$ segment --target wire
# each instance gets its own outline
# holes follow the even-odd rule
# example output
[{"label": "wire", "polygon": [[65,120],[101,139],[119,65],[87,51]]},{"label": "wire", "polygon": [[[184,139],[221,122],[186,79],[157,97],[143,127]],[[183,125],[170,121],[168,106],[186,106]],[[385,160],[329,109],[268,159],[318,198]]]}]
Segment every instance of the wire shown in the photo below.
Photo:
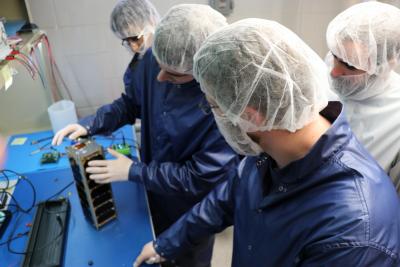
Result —
[{"label": "wire", "polygon": [[46,137],[31,141],[31,145],[37,144],[41,142],[49,140],[54,138],[53,134],[52,136],[50,136]]},{"label": "wire", "polygon": [[[23,208],[11,193],[5,190],[10,189],[9,184],[8,182],[8,187],[5,189],[1,189],[3,193],[6,193],[9,197],[10,195],[11,200],[13,200],[16,206],[17,210],[21,211],[24,213],[29,213],[36,205],[36,191],[31,181],[24,176],[9,170],[1,170],[0,173],[5,174],[5,171],[12,172],[18,175],[17,185],[21,179],[22,180],[23,180],[29,184],[32,190],[33,194],[32,204],[27,208]],[[8,176],[7,179],[9,179]]]},{"label": "wire", "polygon": [[46,199],[46,201],[50,200],[59,195],[69,187],[73,184],[74,184],[74,181],[71,182],[57,192],[51,196]]},{"label": "wire", "polygon": [[36,70],[32,69],[32,67],[23,60],[17,57],[14,57],[16,61],[23,65],[27,70],[32,78],[33,79],[35,79],[35,71]]},{"label": "wire", "polygon": [[51,46],[47,36],[44,33],[42,36],[42,40],[44,40],[44,43],[47,49],[50,62],[51,72],[53,80],[54,80],[55,86],[57,86],[56,73],[60,80],[67,94],[69,99],[72,100],[72,96],[70,92],[69,88],[65,82],[58,67],[56,63],[53,55]]},{"label": "wire", "polygon": [[[120,130],[108,136],[101,136],[93,137],[93,139],[98,139],[111,140],[111,144],[108,146],[112,146],[115,140],[122,140],[123,144],[126,144],[126,140],[132,141],[133,145],[129,147],[132,147],[138,149],[140,149],[139,142],[136,140],[132,138],[128,138],[124,136],[124,134],[122,130]],[[115,137],[119,134],[120,134],[123,136],[120,138]]]},{"label": "wire", "polygon": [[[7,243],[7,248],[10,253],[23,255],[27,254],[31,254],[35,252],[43,249],[46,248],[51,245],[55,242],[63,235],[64,231],[64,225],[60,216],[58,215],[57,214],[56,219],[60,226],[60,230],[59,234],[42,246],[38,248],[36,248],[30,251],[19,252],[14,250],[11,248],[11,244],[13,240],[9,240]],[[46,211],[46,207],[44,207],[44,211],[49,214],[51,214],[54,212],[50,212]],[[66,209],[65,211],[57,212],[54,213],[65,213],[69,210]]]},{"label": "wire", "polygon": [[[57,150],[54,146],[51,145],[51,142],[52,141],[48,142],[43,145],[37,149],[30,152],[30,155],[33,155],[38,153],[43,150],[48,149],[52,150],[59,153],[61,154],[59,155],[63,154]],[[50,147],[46,147],[48,146],[50,145]]]},{"label": "wire", "polygon": [[43,70],[40,66],[35,64],[35,63],[31,58],[29,55],[26,55],[20,51],[19,50],[19,54],[15,55],[23,58],[27,61],[28,64],[31,65],[35,72],[36,73],[38,74],[41,80],[42,84],[44,88],[48,88],[46,87],[45,78],[45,74]]},{"label": "wire", "polygon": [[[30,212],[33,208],[39,205],[40,203],[36,204],[36,191],[32,183],[24,176],[14,171],[8,169],[4,169],[0,171],[0,172],[6,179],[8,185],[4,188],[0,188],[1,192],[3,192],[10,196],[15,204],[11,203],[8,204],[9,207],[16,207],[16,210],[12,214],[18,216],[15,223],[14,222],[14,227],[10,234],[8,239],[0,244],[0,246],[8,244],[6,245],[10,253],[19,254],[25,254],[25,253],[13,251],[10,246],[11,246],[11,242],[26,235],[30,232],[28,231],[14,235],[14,233],[21,217],[18,213],[21,212],[26,214]],[[16,199],[11,193],[6,191],[6,190],[14,187],[18,184],[20,180],[26,181],[31,187],[33,191],[33,200],[31,206],[28,208],[23,208]],[[55,193],[46,199],[45,201],[48,201],[59,195],[63,192],[75,182],[72,181]],[[19,177],[16,184],[10,187],[10,177],[5,173],[9,172]],[[46,244],[46,247],[52,243],[57,240],[58,236],[48,244]],[[38,249],[43,249],[44,247]],[[31,251],[27,253],[32,253]]]},{"label": "wire", "polygon": [[17,239],[29,234],[29,231],[25,231],[27,232],[19,233],[15,236],[11,238],[10,238],[5,241],[1,243],[0,242],[0,246],[6,245],[9,242]]}]

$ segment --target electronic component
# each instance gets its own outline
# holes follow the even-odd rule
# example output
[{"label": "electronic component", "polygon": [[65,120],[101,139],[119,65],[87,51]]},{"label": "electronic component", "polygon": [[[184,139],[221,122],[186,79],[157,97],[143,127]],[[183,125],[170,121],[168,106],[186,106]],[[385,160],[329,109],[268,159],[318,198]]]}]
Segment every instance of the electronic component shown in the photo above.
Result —
[{"label": "electronic component", "polygon": [[62,262],[63,258],[64,249],[68,226],[70,206],[68,199],[47,201],[39,203],[36,211],[29,235],[29,239],[26,250],[23,254],[26,254],[22,266],[22,267],[47,266],[63,266]]},{"label": "electronic component", "polygon": [[41,164],[56,163],[57,163],[60,157],[60,153],[55,151],[54,152],[50,152],[42,154],[41,158],[40,160]]},{"label": "electronic component", "polygon": [[130,156],[131,154],[130,146],[127,144],[114,144],[113,146],[112,144],[112,149],[126,156]]},{"label": "electronic component", "polygon": [[83,212],[85,215],[92,223],[97,230],[108,222],[117,217],[116,210],[113,198],[111,186],[110,184],[99,184],[88,178],[89,175],[86,171],[89,161],[94,160],[104,160],[104,155],[102,147],[90,139],[88,140],[83,140],[71,146],[67,147],[69,161],[71,166]]}]

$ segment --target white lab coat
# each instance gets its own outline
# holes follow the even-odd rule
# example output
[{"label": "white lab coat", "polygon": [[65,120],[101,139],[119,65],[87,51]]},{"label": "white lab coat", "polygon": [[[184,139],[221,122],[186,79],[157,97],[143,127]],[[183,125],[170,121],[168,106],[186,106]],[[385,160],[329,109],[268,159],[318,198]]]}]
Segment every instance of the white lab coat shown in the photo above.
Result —
[{"label": "white lab coat", "polygon": [[357,137],[364,145],[371,154],[379,163],[382,167],[391,177],[395,185],[397,192],[400,193],[400,75],[392,71],[385,86],[387,87],[381,94],[361,101],[351,100],[345,100],[343,101],[347,118],[353,131]]}]

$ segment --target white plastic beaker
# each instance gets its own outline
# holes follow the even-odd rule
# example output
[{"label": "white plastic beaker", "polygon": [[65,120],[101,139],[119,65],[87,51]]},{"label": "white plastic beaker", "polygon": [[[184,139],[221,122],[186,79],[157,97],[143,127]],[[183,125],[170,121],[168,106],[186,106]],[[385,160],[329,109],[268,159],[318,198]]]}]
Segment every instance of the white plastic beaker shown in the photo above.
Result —
[{"label": "white plastic beaker", "polygon": [[77,123],[77,116],[74,102],[67,100],[62,100],[52,104],[48,109],[48,112],[50,120],[54,134],[69,124]]}]

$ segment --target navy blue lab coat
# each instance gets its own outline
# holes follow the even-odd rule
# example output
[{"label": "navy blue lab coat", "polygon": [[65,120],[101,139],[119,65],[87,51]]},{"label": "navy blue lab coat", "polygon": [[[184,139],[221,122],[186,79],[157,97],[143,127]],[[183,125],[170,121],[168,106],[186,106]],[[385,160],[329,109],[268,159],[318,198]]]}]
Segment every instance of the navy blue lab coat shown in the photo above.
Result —
[{"label": "navy blue lab coat", "polygon": [[337,102],[330,104],[321,114],[333,123],[330,129],[322,136],[305,157],[295,161],[281,169],[277,167],[275,161],[266,155],[245,158],[240,164],[237,177],[230,179],[219,186],[169,229],[160,235],[155,242],[156,251],[165,258],[174,258],[185,248],[193,246],[200,238],[219,231],[230,225],[234,225],[234,241],[232,267],[278,267],[294,266],[309,267],[313,266],[364,267],[400,267],[400,211],[399,200],[390,179],[354,136],[342,114],[338,115],[342,106]]},{"label": "navy blue lab coat", "polygon": [[[112,103],[101,107],[95,115],[83,119],[80,123],[88,129],[89,135],[101,133],[108,134],[126,124],[134,124],[137,117],[141,119],[141,162],[136,162],[130,166],[129,180],[143,183],[147,191],[154,225],[157,234],[162,232],[199,201],[215,186],[234,174],[239,161],[238,157],[225,141],[217,127],[212,114],[205,115],[199,107],[199,103],[204,103],[205,97],[198,84],[195,80],[178,86],[167,82],[157,82],[157,76],[160,70],[150,48],[141,60],[133,62],[126,72],[124,78],[126,93]],[[208,266],[212,249],[212,240],[205,238],[201,256],[189,256],[199,264],[186,266]]]}]

